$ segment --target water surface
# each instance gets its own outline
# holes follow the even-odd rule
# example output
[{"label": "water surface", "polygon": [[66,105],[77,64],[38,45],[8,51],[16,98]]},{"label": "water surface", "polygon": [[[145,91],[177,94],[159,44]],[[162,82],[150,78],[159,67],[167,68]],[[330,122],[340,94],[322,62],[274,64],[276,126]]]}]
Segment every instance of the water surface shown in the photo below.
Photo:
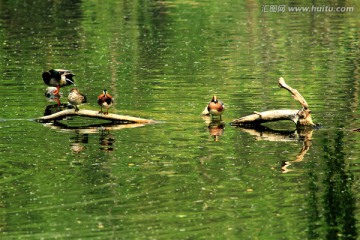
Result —
[{"label": "water surface", "polygon": [[[360,157],[360,134],[350,130],[359,127],[359,4],[350,0],[346,5],[355,7],[352,13],[262,12],[262,2],[254,1],[144,1],[34,1],[27,3],[16,1],[0,1],[1,17],[0,23],[1,57],[0,101],[3,105],[0,117],[1,200],[0,227],[2,239],[308,239],[358,239]],[[34,119],[42,116],[48,103],[44,96],[45,85],[40,73],[51,68],[65,68],[74,71],[77,86],[90,100],[79,109],[99,110],[95,99],[105,87],[114,97],[115,105],[109,112],[157,120],[158,124],[110,129],[78,129],[80,119],[63,121],[68,127],[37,123]],[[288,92],[277,87],[278,77],[284,77],[288,84],[301,92],[313,112],[313,120],[322,127],[308,131],[297,131],[291,123],[268,124],[266,129],[258,130],[231,127],[229,123],[234,119],[258,111],[274,109],[301,109]],[[227,109],[223,116],[224,125],[210,125],[200,114],[214,93],[225,102]],[[61,90],[66,97],[70,86]],[[304,7],[314,3],[305,0]],[[215,142],[214,133],[221,134]]]}]

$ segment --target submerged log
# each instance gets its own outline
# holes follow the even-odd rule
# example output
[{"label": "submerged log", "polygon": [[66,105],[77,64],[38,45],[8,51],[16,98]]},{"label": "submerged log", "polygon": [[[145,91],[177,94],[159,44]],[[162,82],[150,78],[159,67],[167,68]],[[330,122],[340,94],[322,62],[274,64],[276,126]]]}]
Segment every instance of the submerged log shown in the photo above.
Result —
[{"label": "submerged log", "polygon": [[35,121],[43,123],[61,120],[67,117],[74,116],[80,116],[94,118],[112,121],[112,122],[117,123],[125,123],[123,124],[130,123],[155,123],[155,121],[153,120],[146,119],[129,116],[109,113],[110,114],[102,114],[97,111],[89,110],[80,110],[76,112],[75,111],[74,109],[67,109],[52,114],[50,115],[44,116],[37,119]]},{"label": "submerged log", "polygon": [[292,88],[286,84],[284,79],[281,77],[279,80],[279,86],[287,90],[292,94],[293,98],[301,104],[302,109],[298,110],[273,110],[262,112],[253,112],[255,113],[232,121],[231,125],[237,126],[246,125],[259,125],[263,123],[284,120],[289,120],[293,122],[298,126],[316,126],[312,121],[311,115],[311,111],[309,108],[309,106],[304,98],[297,90]]}]

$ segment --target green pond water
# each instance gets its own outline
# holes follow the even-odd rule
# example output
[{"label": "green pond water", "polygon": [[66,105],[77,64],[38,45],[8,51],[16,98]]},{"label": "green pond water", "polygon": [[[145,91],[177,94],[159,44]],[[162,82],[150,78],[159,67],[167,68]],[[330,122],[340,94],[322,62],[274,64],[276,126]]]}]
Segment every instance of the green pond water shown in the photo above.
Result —
[{"label": "green pond water", "polygon": [[[360,128],[359,112],[360,22],[358,1],[281,1],[272,2],[227,0],[151,1],[78,1],[74,0],[42,1],[0,1],[0,103],[0,239],[320,239],[358,239],[360,225],[360,133],[350,130]],[[115,104],[109,112],[156,120],[157,124],[86,128],[78,128],[84,124],[89,125],[94,121],[76,117],[62,122],[66,125],[40,124],[34,120],[44,115],[45,108],[52,104],[44,96],[46,86],[41,77],[42,72],[54,68],[70,69],[76,74],[74,78],[78,89],[87,96],[88,102],[79,109],[100,110],[95,100],[105,87],[114,98]],[[301,93],[309,104],[314,122],[322,126],[311,130],[298,132],[291,122],[268,124],[266,129],[258,130],[233,127],[229,123],[233,120],[251,113],[274,109],[301,109],[299,103],[293,100],[290,93],[276,85],[279,77],[284,77],[287,83]],[[223,116],[224,125],[211,125],[200,114],[215,93],[227,108]],[[289,12],[288,6],[304,6],[352,6],[353,12]],[[64,103],[71,87],[62,87]],[[285,11],[275,11],[274,6],[286,6]]]}]

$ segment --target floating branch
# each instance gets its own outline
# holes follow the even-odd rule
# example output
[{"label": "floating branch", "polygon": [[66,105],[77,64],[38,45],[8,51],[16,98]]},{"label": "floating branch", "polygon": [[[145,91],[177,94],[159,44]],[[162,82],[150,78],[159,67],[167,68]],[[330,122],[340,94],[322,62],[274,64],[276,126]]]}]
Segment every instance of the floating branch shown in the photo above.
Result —
[{"label": "floating branch", "polygon": [[72,116],[80,116],[94,118],[112,121],[112,122],[117,123],[121,123],[125,124],[130,123],[155,123],[155,121],[153,120],[146,119],[129,116],[113,114],[109,113],[110,114],[101,114],[97,111],[89,110],[80,110],[76,112],[75,111],[74,109],[67,109],[53,114],[41,117],[35,120],[38,122],[45,123],[64,119],[64,118]]},{"label": "floating branch", "polygon": [[292,121],[296,124],[298,121],[298,114],[299,110],[269,110],[271,111],[259,112],[254,112],[254,114],[248,115],[232,121],[231,124],[234,125],[259,125],[263,123],[277,121],[284,120],[288,120]]},{"label": "floating branch", "polygon": [[309,106],[304,98],[297,90],[292,88],[286,84],[284,79],[281,77],[279,80],[279,86],[287,90],[291,93],[295,100],[301,103],[302,109],[298,110],[273,110],[262,112],[254,112],[254,114],[249,115],[232,121],[231,125],[239,126],[244,125],[253,125],[257,126],[263,123],[284,120],[289,120],[294,122],[298,126],[316,126],[312,121],[311,115],[311,111],[309,108]]},{"label": "floating branch", "polygon": [[279,79],[279,85],[280,87],[285,89],[289,91],[292,95],[294,99],[300,103],[304,109],[308,109],[308,105],[306,101],[302,95],[295,89],[292,88],[286,84],[285,80],[281,77]]}]

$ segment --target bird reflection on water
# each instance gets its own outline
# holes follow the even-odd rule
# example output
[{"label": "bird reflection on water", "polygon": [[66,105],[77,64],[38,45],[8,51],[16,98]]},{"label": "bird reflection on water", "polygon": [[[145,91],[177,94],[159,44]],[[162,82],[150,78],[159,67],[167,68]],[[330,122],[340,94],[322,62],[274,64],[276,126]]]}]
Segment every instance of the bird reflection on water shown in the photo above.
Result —
[{"label": "bird reflection on water", "polygon": [[109,130],[101,130],[100,135],[99,141],[100,145],[100,150],[107,152],[113,151],[114,149],[115,136],[112,134],[111,134]]},{"label": "bird reflection on water", "polygon": [[110,122],[105,123],[93,124],[85,126],[71,126],[72,119],[65,120],[57,120],[51,123],[52,124],[46,123],[42,125],[58,131],[66,133],[75,133],[75,136],[70,137],[70,150],[75,153],[79,153],[87,149],[86,146],[89,142],[90,139],[98,137],[99,148],[101,151],[110,152],[115,150],[115,137],[116,135],[111,132],[124,129],[142,127],[147,124],[131,123],[133,124],[118,124]]},{"label": "bird reflection on water", "polygon": [[76,132],[76,136],[74,137],[70,137],[70,141],[71,141],[70,145],[70,149],[75,153],[79,153],[83,151],[85,148],[85,144],[88,144],[89,141],[88,140],[89,134],[82,134],[78,131],[74,131]]},{"label": "bird reflection on water", "polygon": [[[76,134],[76,136],[72,137],[70,137],[70,147],[71,151],[75,153],[79,153],[86,149],[85,145],[89,143],[89,133],[84,133],[84,131],[81,132],[77,130],[75,130]],[[99,142],[100,146],[99,149],[106,152],[110,152],[114,150],[115,135],[111,134],[110,131],[102,128],[99,128],[98,135],[99,133]]]},{"label": "bird reflection on water", "polygon": [[213,119],[212,117],[203,115],[202,118],[207,125],[207,128],[209,132],[210,136],[212,136],[216,142],[219,141],[219,137],[223,135],[224,134],[225,126],[225,122],[219,119]]}]

